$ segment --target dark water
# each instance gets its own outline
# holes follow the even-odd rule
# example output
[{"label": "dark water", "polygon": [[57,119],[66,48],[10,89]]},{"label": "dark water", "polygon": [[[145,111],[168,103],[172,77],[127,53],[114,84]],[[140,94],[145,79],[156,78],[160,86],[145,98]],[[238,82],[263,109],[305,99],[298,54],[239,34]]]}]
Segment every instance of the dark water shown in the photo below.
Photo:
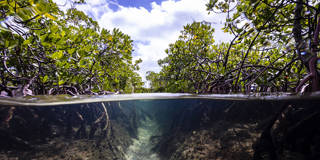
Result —
[{"label": "dark water", "polygon": [[319,129],[320,115],[320,100],[318,95],[305,96],[273,95],[266,96],[256,95],[247,96],[241,95],[204,95],[176,94],[135,94],[133,95],[118,95],[94,97],[33,97],[10,99],[0,99],[0,159],[116,159],[139,160],[182,159],[316,159],[320,152],[320,133]]}]

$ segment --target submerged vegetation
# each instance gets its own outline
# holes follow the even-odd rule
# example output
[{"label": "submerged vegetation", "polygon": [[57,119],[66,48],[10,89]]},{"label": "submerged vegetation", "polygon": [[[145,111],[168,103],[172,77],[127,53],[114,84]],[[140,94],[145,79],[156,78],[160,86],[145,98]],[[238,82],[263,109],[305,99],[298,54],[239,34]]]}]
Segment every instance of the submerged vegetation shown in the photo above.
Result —
[{"label": "submerged vegetation", "polygon": [[39,103],[14,105],[6,105],[0,103],[0,160],[23,159],[102,160],[192,160],[212,160],[216,159],[231,160],[314,160],[319,158],[320,144],[320,130],[318,126],[320,119],[319,96],[309,99],[304,98],[275,100],[262,99],[243,97],[239,99],[212,99],[208,96],[192,96],[193,98],[185,98],[178,96],[172,99],[163,99],[166,94],[154,94],[153,99],[141,99],[131,96],[134,99],[120,100],[123,95],[111,96],[120,98],[119,101],[112,101],[98,102],[93,100],[74,104],[47,104],[39,107]]},{"label": "submerged vegetation", "polygon": [[[0,30],[0,90],[2,96],[19,96],[45,94],[69,94],[73,95],[82,94],[105,94],[109,91],[114,92],[118,91],[127,93],[136,92],[141,92],[143,84],[141,77],[138,74],[140,60],[133,62],[132,55],[132,41],[129,36],[123,33],[118,28],[110,31],[100,27],[97,22],[88,17],[86,14],[74,8],[69,9],[65,12],[61,11],[53,1],[49,0],[4,0],[0,2],[1,21]],[[74,1],[74,3],[82,3],[82,1]]]},{"label": "submerged vegetation", "polygon": [[226,15],[226,19],[224,31],[233,35],[233,40],[229,43],[214,43],[214,30],[211,23],[205,22],[195,22],[185,26],[176,42],[170,45],[166,51],[167,57],[157,62],[163,68],[158,74],[151,71],[147,73],[147,78],[151,83],[153,92],[177,92],[210,93],[250,92],[254,91],[261,92],[272,91],[281,92],[318,91],[320,88],[318,67],[319,60],[318,56],[319,50],[320,12],[320,3],[315,0],[300,0],[296,1],[288,0],[282,0],[278,1],[274,0],[259,0],[255,1],[249,0],[228,0],[222,1],[214,0],[210,0],[207,5],[207,9],[211,13]]}]

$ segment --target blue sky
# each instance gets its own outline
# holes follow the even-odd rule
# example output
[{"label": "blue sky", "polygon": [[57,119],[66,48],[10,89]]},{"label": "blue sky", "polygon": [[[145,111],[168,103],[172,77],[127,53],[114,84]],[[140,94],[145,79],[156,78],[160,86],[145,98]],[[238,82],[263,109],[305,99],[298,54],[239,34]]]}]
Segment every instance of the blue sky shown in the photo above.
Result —
[{"label": "blue sky", "polygon": [[[87,4],[77,6],[77,9],[83,11],[98,22],[101,27],[108,29],[118,28],[124,33],[129,35],[134,41],[134,46],[133,59],[135,60],[140,58],[144,61],[140,65],[140,69],[139,73],[145,82],[145,75],[147,71],[153,71],[157,72],[161,69],[157,63],[158,60],[166,57],[165,51],[168,47],[170,43],[174,43],[177,39],[184,25],[192,23],[194,21],[204,21],[213,22],[216,30],[214,35],[216,42],[222,42],[229,41],[232,37],[222,32],[221,27],[222,29],[225,16],[223,15],[216,15],[212,14],[208,15],[205,4],[210,0],[87,0]],[[64,4],[67,0],[53,0],[59,4]],[[67,4],[63,9],[70,7]]]},{"label": "blue sky", "polygon": [[[151,5],[152,2],[156,2],[157,4],[161,4],[162,1],[165,1],[163,0],[119,0],[117,1],[119,5],[126,7],[134,7],[138,8],[143,7],[147,9],[149,11],[151,11],[152,8]],[[110,5],[108,6],[116,12],[119,7],[115,5]]]}]

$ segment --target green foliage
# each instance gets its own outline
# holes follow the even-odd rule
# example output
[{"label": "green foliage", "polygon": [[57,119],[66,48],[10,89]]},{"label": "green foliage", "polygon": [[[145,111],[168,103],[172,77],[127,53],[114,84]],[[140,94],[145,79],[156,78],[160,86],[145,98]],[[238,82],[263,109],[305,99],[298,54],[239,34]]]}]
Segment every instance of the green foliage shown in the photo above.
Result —
[{"label": "green foliage", "polygon": [[[298,22],[293,18],[298,17],[295,13],[298,4],[290,1],[261,1],[241,0],[237,1],[233,0],[219,1],[212,0],[206,5],[211,12],[220,13],[228,13],[224,29],[224,31],[234,35],[234,39],[229,43],[225,43],[215,44],[213,38],[213,30],[209,24],[196,22],[189,25],[185,26],[178,40],[174,44],[170,44],[166,52],[168,56],[158,62],[162,69],[159,73],[149,72],[147,78],[151,83],[153,91],[179,92],[208,93],[219,93],[261,91],[259,92],[272,91],[293,91],[307,71],[303,64],[308,62],[304,61],[300,55],[301,49],[301,45],[308,41],[312,44],[314,40],[314,35],[317,22],[316,1],[309,2],[303,5]],[[295,29],[300,24],[300,30]],[[314,51],[309,53],[317,55]],[[316,44],[315,49],[320,44]]]},{"label": "green foliage", "polygon": [[217,54],[212,52],[213,48],[211,47],[214,43],[213,34],[214,30],[211,26],[198,22],[193,23],[185,26],[178,40],[174,44],[170,44],[170,48],[166,50],[168,57],[164,59],[159,61],[159,65],[163,68],[159,75],[153,72],[148,72],[147,79],[151,81],[151,84],[155,91],[178,92],[197,92],[204,89],[203,88],[210,77],[206,76],[211,72],[211,59],[208,57],[214,57],[218,56]]},{"label": "green foliage", "polygon": [[[154,91],[162,90],[171,92],[218,93],[224,93],[244,91],[244,92],[257,91],[263,92],[268,91],[293,91],[307,72],[313,72],[312,78],[313,90],[319,89],[317,76],[320,75],[313,69],[318,66],[310,66],[310,59],[317,59],[319,43],[318,31],[316,29],[320,24],[318,20],[320,3],[315,0],[308,1],[300,0],[296,1],[286,0],[276,1],[278,0],[228,0],[222,1],[214,0],[210,0],[207,5],[207,9],[215,14],[226,13],[227,16],[224,31],[233,35],[234,39],[229,43],[213,44],[212,31],[208,25],[196,22],[185,27],[178,41],[169,45],[169,49],[165,50],[169,56],[159,61],[162,70],[158,73],[153,73],[149,72],[149,79]],[[301,53],[307,53],[303,56]]]},{"label": "green foliage", "polygon": [[22,95],[26,95],[25,91],[29,89],[35,94],[103,94],[107,91],[117,91],[129,93],[134,92],[138,92],[142,89],[143,83],[141,77],[135,72],[139,69],[138,65],[142,60],[132,63],[132,41],[129,36],[116,29],[109,31],[105,29],[100,29],[98,23],[90,18],[82,12],[75,9],[70,9],[65,13],[59,10],[54,2],[45,0],[13,1],[1,1],[1,11],[5,13],[5,17],[1,20],[3,25],[0,34],[1,61],[0,66],[1,82],[0,89],[9,93],[9,95],[20,95],[16,91],[23,88]]}]

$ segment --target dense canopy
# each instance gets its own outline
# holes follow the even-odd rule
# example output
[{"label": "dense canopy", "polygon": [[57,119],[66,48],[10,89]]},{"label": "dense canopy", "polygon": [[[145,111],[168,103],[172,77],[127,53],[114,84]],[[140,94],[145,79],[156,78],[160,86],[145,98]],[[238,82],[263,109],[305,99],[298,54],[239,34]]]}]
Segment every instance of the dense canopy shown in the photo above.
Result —
[{"label": "dense canopy", "polygon": [[207,10],[215,15],[225,14],[227,18],[223,29],[226,33],[230,33],[234,38],[230,43],[214,43],[212,24],[207,22],[195,22],[185,26],[178,40],[174,43],[170,45],[166,52],[168,56],[158,62],[162,69],[160,73],[148,72],[147,79],[151,81],[153,91],[182,92],[205,93],[254,92],[279,91],[287,92],[300,91],[316,91],[320,89],[319,80],[319,73],[317,68],[319,49],[320,9],[320,2],[313,0],[299,0],[295,1],[289,0],[228,0],[222,1],[214,0],[210,0],[207,5]]},{"label": "dense canopy", "polygon": [[[141,92],[143,84],[142,80],[136,71],[139,69],[138,65],[142,60],[132,61],[132,41],[129,36],[123,33],[118,29],[109,30],[99,27],[98,23],[84,13],[72,7],[65,12],[60,10],[55,3],[50,0],[6,0],[0,2],[1,22],[0,29],[0,87],[1,95],[6,96],[34,95],[43,94],[104,94],[117,91],[129,93],[134,92]],[[72,3],[82,3],[82,1],[75,1]]]},{"label": "dense canopy", "polygon": [[[166,51],[167,57],[158,61],[161,68],[159,74],[149,70],[146,77],[150,82],[151,92],[227,93],[236,92],[293,92],[316,91],[320,90],[319,69],[319,61],[320,2],[316,0],[255,0],[227,0],[223,1],[209,0],[207,4],[207,10],[213,16],[226,15],[226,21],[223,30],[233,36],[233,41],[221,43],[215,43],[213,23],[204,21],[191,23],[184,27],[177,41],[169,45]],[[148,91],[143,86],[142,78],[138,74],[140,59],[134,62],[132,57],[133,45],[133,40],[118,29],[108,30],[100,27],[98,23],[84,13],[73,7],[64,12],[51,0],[8,0],[0,2],[0,90],[2,96],[19,96],[45,94],[106,94],[110,92],[120,92],[127,93]],[[74,0],[73,4],[85,2]]]}]

